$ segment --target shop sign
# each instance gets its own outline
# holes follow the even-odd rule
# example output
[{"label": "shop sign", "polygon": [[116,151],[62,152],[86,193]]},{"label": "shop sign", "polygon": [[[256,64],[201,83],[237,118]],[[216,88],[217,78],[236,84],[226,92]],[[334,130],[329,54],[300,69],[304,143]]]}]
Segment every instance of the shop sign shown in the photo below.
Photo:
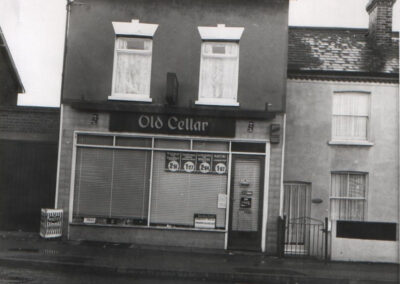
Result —
[{"label": "shop sign", "polygon": [[166,152],[165,166],[165,170],[171,172],[191,173],[204,174],[208,174],[227,175],[227,154],[214,154],[204,153],[182,152]]},{"label": "shop sign", "polygon": [[236,124],[235,119],[206,117],[197,117],[178,115],[150,114],[131,113],[121,112],[114,112],[110,114],[110,131],[123,132],[159,133],[166,134],[191,135],[202,136],[227,137],[234,137]]},{"label": "shop sign", "polygon": [[216,215],[214,214],[194,214],[194,226],[195,228],[210,229],[215,229],[216,225]]},{"label": "shop sign", "polygon": [[251,208],[252,206],[252,198],[250,197],[241,197],[240,200],[240,208]]}]

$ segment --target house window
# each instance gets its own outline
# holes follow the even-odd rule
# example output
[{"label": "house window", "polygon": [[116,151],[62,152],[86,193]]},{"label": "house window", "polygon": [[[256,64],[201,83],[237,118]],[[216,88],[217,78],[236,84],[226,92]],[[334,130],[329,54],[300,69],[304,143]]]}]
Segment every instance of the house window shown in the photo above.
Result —
[{"label": "house window", "polygon": [[330,200],[331,220],[347,220],[362,221],[365,219],[366,209],[366,185],[367,175],[363,173],[332,173],[331,178],[331,193]]},{"label": "house window", "polygon": [[368,93],[348,92],[333,94],[333,105],[332,128],[332,141],[355,142],[364,142],[368,141],[369,120],[370,106],[370,96]]},{"label": "house window", "polygon": [[198,27],[203,42],[201,46],[200,78],[199,81],[199,94],[196,104],[211,105],[234,106],[238,106],[237,98],[239,66],[239,41],[243,32],[244,28],[225,27],[225,25],[219,25],[216,27]]},{"label": "house window", "polygon": [[153,37],[158,25],[141,23],[137,20],[132,20],[131,23],[112,22],[116,36],[115,44],[114,61],[112,88],[112,95],[108,98],[111,100],[126,100],[151,102],[150,93],[151,70]]}]

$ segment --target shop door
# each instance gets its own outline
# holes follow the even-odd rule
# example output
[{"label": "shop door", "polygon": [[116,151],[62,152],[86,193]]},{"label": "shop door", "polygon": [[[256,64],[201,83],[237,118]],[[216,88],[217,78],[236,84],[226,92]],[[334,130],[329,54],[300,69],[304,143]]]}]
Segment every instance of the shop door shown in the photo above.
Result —
[{"label": "shop door", "polygon": [[246,250],[261,251],[261,232],[262,210],[262,198],[264,161],[263,157],[248,156],[244,157],[233,156],[232,180],[231,184],[230,217],[228,245],[229,249]]}]

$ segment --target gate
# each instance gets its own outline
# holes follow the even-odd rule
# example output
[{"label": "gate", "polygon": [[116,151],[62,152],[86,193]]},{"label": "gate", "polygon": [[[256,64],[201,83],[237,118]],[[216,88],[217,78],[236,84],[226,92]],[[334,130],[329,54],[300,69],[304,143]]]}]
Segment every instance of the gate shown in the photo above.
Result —
[{"label": "gate", "polygon": [[314,257],[320,259],[328,260],[329,256],[329,249],[328,222],[327,218],[323,221],[307,217],[288,219],[287,220],[285,215],[283,218],[279,216],[278,223],[278,251],[280,257],[288,256],[305,257]]}]

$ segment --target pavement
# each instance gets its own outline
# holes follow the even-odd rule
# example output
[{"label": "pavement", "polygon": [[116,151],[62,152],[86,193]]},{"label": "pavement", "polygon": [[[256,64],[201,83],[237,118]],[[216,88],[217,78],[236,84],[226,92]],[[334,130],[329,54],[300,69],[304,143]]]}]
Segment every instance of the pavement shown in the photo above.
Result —
[{"label": "pavement", "polygon": [[0,232],[0,265],[18,267],[57,269],[109,274],[114,273],[144,277],[215,281],[220,282],[263,283],[283,283],[294,284],[309,283],[313,284],[336,283],[344,284],[373,283],[400,283],[399,265],[392,264],[346,262],[328,262],[312,259],[279,258],[258,253],[216,250],[179,248],[175,247],[140,246],[132,244],[106,243],[82,241],[67,241],[59,239],[43,239],[36,233],[10,232]]}]

